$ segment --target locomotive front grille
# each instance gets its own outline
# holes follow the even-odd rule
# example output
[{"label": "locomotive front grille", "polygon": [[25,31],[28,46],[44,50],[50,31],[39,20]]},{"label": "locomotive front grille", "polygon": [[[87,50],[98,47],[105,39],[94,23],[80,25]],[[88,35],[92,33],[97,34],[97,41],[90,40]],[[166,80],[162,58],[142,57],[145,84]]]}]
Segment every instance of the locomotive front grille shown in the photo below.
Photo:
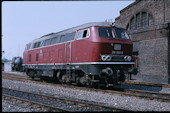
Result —
[{"label": "locomotive front grille", "polygon": [[111,58],[110,62],[111,61],[124,61],[124,59],[125,55],[112,55]]}]

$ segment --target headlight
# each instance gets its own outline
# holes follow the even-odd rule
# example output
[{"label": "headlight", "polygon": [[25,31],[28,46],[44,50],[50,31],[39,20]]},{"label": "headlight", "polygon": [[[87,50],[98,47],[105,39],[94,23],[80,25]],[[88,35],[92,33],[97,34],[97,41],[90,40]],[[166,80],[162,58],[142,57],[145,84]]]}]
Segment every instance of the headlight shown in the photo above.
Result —
[{"label": "headlight", "polygon": [[101,58],[103,61],[106,61],[107,58],[106,55],[102,55]]},{"label": "headlight", "polygon": [[110,61],[111,60],[111,56],[109,55],[102,55],[101,57],[102,61]]},{"label": "headlight", "polygon": [[132,57],[127,55],[127,56],[124,57],[124,60],[127,61],[131,61],[132,59]]},{"label": "headlight", "polygon": [[106,59],[108,61],[112,60],[111,59],[111,56],[108,55]]},{"label": "headlight", "polygon": [[131,61],[132,57],[130,56],[128,56],[127,59],[129,61]]}]

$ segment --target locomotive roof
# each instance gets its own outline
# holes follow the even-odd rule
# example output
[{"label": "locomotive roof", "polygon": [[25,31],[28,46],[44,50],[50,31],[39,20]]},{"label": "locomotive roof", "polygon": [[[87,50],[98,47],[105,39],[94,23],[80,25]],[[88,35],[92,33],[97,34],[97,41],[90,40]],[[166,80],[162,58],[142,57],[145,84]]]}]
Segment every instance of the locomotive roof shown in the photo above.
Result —
[{"label": "locomotive roof", "polygon": [[64,34],[73,32],[77,30],[86,28],[94,26],[99,26],[108,27],[113,26],[113,27],[125,29],[119,25],[118,25],[114,23],[108,22],[90,22],[92,23],[88,23],[84,24],[74,27],[64,30],[54,33],[51,33],[43,36],[30,42],[31,43],[37,42],[47,39],[51,37],[55,37],[60,35],[64,35]]}]

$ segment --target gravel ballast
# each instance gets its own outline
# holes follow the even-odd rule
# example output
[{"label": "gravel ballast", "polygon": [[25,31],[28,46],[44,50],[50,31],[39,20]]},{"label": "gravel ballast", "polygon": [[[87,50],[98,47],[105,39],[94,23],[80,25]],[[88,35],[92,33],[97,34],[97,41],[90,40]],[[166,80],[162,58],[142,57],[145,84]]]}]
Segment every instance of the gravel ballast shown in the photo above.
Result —
[{"label": "gravel ballast", "polygon": [[42,111],[38,108],[33,107],[24,105],[25,104],[14,102],[15,101],[11,101],[4,99],[2,99],[2,112],[38,112]]},{"label": "gravel ballast", "polygon": [[[38,93],[51,95],[56,97],[71,98],[78,99],[100,103],[104,105],[119,108],[123,108],[135,111],[170,111],[170,103],[168,102],[162,102],[154,100],[150,100],[142,99],[135,97],[130,97],[116,94],[104,93],[102,92],[88,91],[77,89],[72,88],[60,87],[50,86],[33,83],[17,81],[2,79],[2,87],[20,90],[23,91]],[[4,101],[6,100],[2,101],[2,107],[3,107],[2,111],[8,111],[8,109],[10,113],[10,109],[9,109],[3,104],[7,102]]]}]

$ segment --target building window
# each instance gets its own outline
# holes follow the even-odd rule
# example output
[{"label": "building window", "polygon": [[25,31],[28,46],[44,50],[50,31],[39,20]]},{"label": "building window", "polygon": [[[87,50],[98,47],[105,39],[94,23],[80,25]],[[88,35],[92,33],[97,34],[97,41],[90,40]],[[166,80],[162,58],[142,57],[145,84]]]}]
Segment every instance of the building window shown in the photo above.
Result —
[{"label": "building window", "polygon": [[147,21],[148,23],[147,14],[147,13],[142,12],[142,18],[143,26],[141,27],[146,27],[148,25]]},{"label": "building window", "polygon": [[146,12],[140,12],[138,13],[131,18],[127,26],[127,30],[132,30],[144,27],[146,27],[154,25],[153,17],[151,16],[152,15]]},{"label": "building window", "polygon": [[139,12],[136,16],[136,28],[142,27],[141,26],[141,20],[140,16],[141,16]]},{"label": "building window", "polygon": [[135,23],[134,16],[131,20],[131,25],[130,29],[135,29]]},{"label": "building window", "polygon": [[153,23],[153,19],[151,15],[149,15],[149,26],[151,26],[155,23]]}]

